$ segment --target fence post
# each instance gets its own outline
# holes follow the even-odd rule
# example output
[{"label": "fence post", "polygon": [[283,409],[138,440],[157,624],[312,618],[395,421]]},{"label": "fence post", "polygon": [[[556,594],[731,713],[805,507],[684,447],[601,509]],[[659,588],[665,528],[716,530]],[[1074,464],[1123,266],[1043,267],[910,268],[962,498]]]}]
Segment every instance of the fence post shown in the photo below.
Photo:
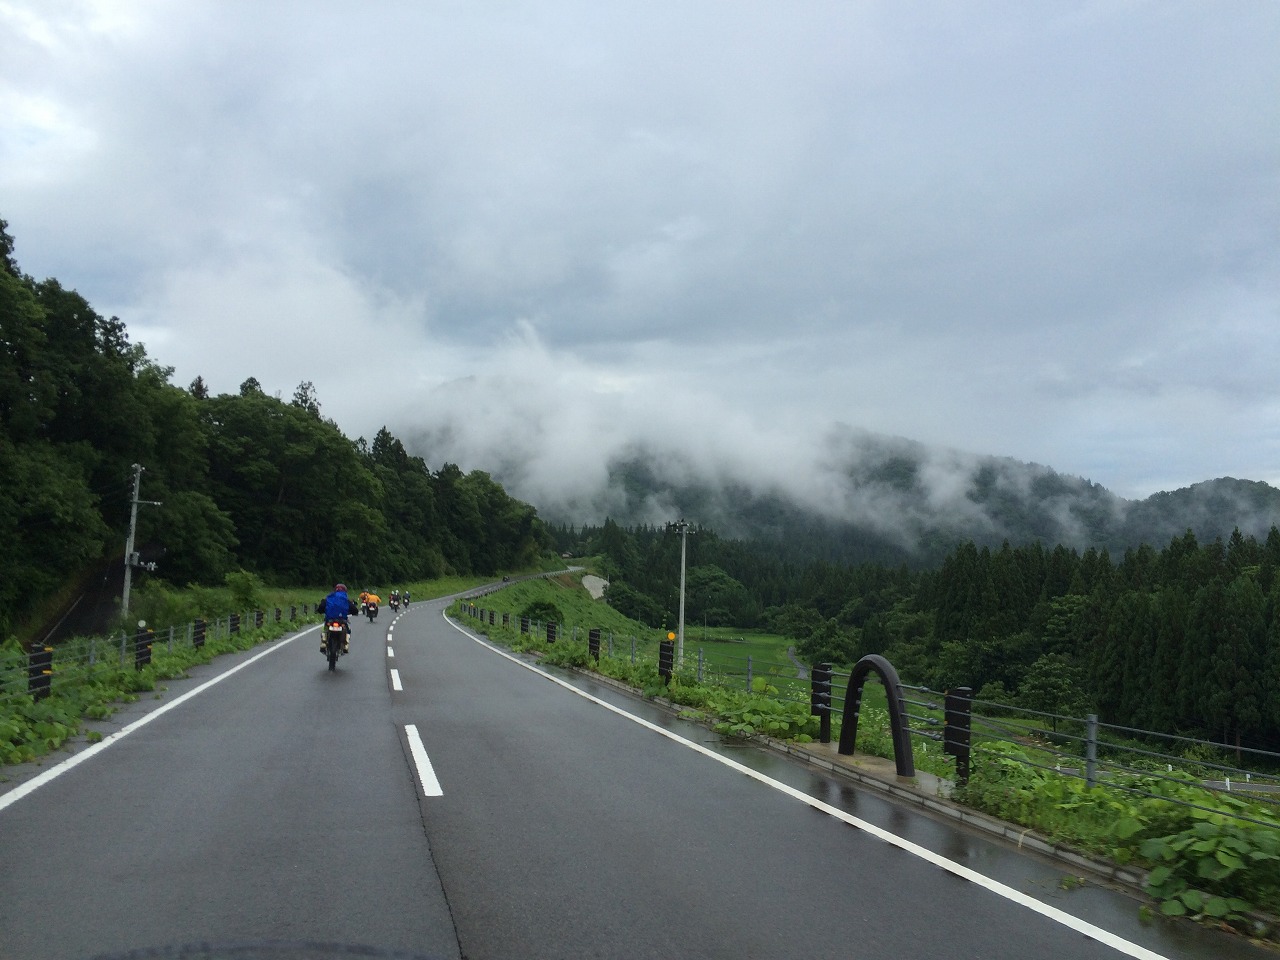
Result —
[{"label": "fence post", "polygon": [[192,644],[193,648],[198,649],[202,648],[205,642],[205,638],[207,627],[206,623],[202,618],[198,618],[193,622]]},{"label": "fence post", "polygon": [[1089,714],[1086,718],[1086,762],[1085,766],[1086,780],[1086,788],[1093,788],[1096,784],[1097,751],[1098,729],[1098,718],[1096,714]]},{"label": "fence post", "polygon": [[529,633],[530,627],[530,618],[527,616],[521,616],[519,628],[521,634],[525,634]]},{"label": "fence post", "polygon": [[588,647],[589,655],[598,663],[600,659],[600,637],[601,633],[600,628],[590,628],[588,635]]},{"label": "fence post", "polygon": [[659,673],[665,683],[669,684],[673,671],[675,641],[664,639],[660,641],[659,660]]},{"label": "fence post", "polygon": [[831,700],[833,665],[827,661],[816,665],[810,670],[811,684],[811,714],[820,717],[820,742],[826,744],[831,742]]},{"label": "fence post", "polygon": [[50,695],[52,672],[52,661],[53,647],[37,642],[32,644],[29,650],[28,679],[28,691],[33,700],[39,700]]},{"label": "fence post", "polygon": [[548,622],[546,625],[546,638],[548,643],[554,643],[557,639],[557,625],[553,622]]},{"label": "fence post", "polygon": [[698,651],[697,681],[700,685],[704,680],[704,667],[705,663],[704,656],[704,649],[699,646]]},{"label": "fence post", "polygon": [[123,631],[121,632],[120,649],[120,656],[119,665],[122,670],[125,666],[128,640],[128,636],[127,632]]},{"label": "fence post", "polygon": [[750,692],[752,688],[753,676],[753,662],[752,655],[748,654],[747,659],[746,688],[747,692]]},{"label": "fence post", "polygon": [[168,629],[168,643],[167,647],[169,653],[172,653],[173,649],[175,633],[175,628],[172,624]]},{"label": "fence post", "polygon": [[140,628],[134,639],[134,664],[135,670],[141,670],[151,662],[153,631],[145,628]]},{"label": "fence post", "polygon": [[970,770],[971,716],[973,690],[968,687],[961,686],[947,692],[944,707],[944,752],[955,758],[957,783],[966,784],[969,778]]},{"label": "fence post", "polygon": [[637,657],[636,640],[635,634],[630,637],[631,642],[630,656],[631,664],[635,665]]}]

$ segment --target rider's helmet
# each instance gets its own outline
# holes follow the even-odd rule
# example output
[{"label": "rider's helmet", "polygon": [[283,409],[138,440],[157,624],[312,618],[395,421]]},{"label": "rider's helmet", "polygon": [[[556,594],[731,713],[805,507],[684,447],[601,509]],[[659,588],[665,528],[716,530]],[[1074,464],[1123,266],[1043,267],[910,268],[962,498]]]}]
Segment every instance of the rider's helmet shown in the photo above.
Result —
[{"label": "rider's helmet", "polygon": [[335,585],[335,591],[343,592],[347,592],[347,586],[343,583],[340,582]]}]

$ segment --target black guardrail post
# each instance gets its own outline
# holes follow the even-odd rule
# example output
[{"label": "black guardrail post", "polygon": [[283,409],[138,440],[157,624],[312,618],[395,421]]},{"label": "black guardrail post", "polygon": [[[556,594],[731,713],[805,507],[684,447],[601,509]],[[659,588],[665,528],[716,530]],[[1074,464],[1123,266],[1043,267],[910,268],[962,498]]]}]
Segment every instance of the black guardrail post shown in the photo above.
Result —
[{"label": "black guardrail post", "polygon": [[33,700],[40,700],[49,695],[51,691],[52,661],[53,647],[42,643],[33,643],[29,650],[28,677],[28,691]]},{"label": "black guardrail post", "polygon": [[150,664],[154,632],[149,629],[139,629],[134,639],[134,662],[135,670],[141,670]]},{"label": "black guardrail post", "polygon": [[193,648],[198,649],[202,648],[205,642],[207,627],[206,621],[198,617],[194,622],[192,641]]},{"label": "black guardrail post", "polygon": [[968,687],[962,686],[946,692],[944,707],[944,733],[943,746],[944,752],[955,759],[957,783],[966,784],[970,774],[971,715],[973,691]]},{"label": "black guardrail post", "polygon": [[831,742],[831,700],[833,665],[828,662],[816,664],[811,670],[811,714],[820,717],[820,742],[826,744]]},{"label": "black guardrail post", "polygon": [[552,643],[556,642],[558,634],[557,625],[553,622],[548,622],[546,625],[546,638],[548,643]]},{"label": "black guardrail post", "polygon": [[600,628],[590,628],[588,635],[588,645],[589,655],[598,663],[600,659],[600,642],[601,632]]},{"label": "black guardrail post", "polygon": [[261,629],[263,626],[265,617],[263,610],[255,610],[254,617],[254,624],[256,629]]},{"label": "black guardrail post", "polygon": [[660,641],[659,654],[659,674],[668,685],[673,674],[675,651],[675,641],[665,639]]},{"label": "black guardrail post", "polygon": [[495,625],[496,621],[496,611],[490,610],[489,613],[489,617],[488,621],[489,625]]},{"label": "black guardrail post", "polygon": [[238,634],[240,627],[240,613],[231,613],[229,616],[229,622],[228,633],[231,635]]},{"label": "black guardrail post", "polygon": [[530,625],[529,617],[523,615],[520,619],[520,633],[525,634],[529,633]]}]

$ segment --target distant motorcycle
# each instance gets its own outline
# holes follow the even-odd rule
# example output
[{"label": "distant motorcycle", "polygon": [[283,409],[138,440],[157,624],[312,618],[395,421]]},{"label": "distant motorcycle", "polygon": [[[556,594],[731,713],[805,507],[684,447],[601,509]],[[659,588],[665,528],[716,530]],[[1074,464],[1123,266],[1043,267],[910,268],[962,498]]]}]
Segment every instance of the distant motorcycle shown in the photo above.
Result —
[{"label": "distant motorcycle", "polygon": [[390,607],[393,612],[397,612],[399,608],[399,604],[397,600],[393,599],[390,602]]},{"label": "distant motorcycle", "polygon": [[378,605],[372,602],[368,602],[365,607],[365,611],[368,617],[369,622],[372,623],[376,619],[378,611]]},{"label": "distant motorcycle", "polygon": [[345,645],[348,627],[343,621],[335,620],[325,620],[325,654],[327,658],[329,671],[336,671],[336,664],[339,656],[341,656]]}]

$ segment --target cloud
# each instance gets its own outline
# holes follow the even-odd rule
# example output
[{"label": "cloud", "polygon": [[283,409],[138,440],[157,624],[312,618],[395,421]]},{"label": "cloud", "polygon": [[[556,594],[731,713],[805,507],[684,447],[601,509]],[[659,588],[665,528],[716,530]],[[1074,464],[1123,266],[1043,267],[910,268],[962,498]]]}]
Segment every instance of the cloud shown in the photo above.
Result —
[{"label": "cloud", "polygon": [[[1229,17],[1200,4],[1078,3],[1045,9],[1010,3],[960,7],[817,1],[799,10],[763,2],[426,4],[306,2],[68,3],[10,0],[1,7],[0,195],[23,268],[80,290],[101,312],[117,314],[181,384],[200,374],[221,390],[252,376],[287,396],[302,379],[315,382],[324,410],[355,435],[387,424],[437,438],[434,454],[484,469],[486,457],[519,466],[535,490],[583,487],[620,451],[664,444],[692,466],[744,471],[754,485],[799,481],[836,422],[939,446],[1046,463],[1135,497],[1227,473],[1280,482],[1280,404],[1272,380],[1280,306],[1280,116],[1272,104],[1280,79],[1274,4],[1240,3]],[[339,377],[315,359],[325,341],[369,355]]]}]

